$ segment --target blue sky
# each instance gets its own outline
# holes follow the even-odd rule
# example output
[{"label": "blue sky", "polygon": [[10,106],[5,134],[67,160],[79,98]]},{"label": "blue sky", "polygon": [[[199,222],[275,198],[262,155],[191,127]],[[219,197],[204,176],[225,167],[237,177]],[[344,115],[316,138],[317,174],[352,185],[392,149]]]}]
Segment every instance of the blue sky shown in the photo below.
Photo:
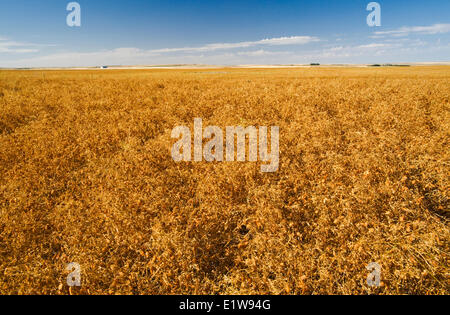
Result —
[{"label": "blue sky", "polygon": [[435,62],[450,61],[450,0],[409,1],[405,0],[376,1],[381,5],[382,26],[370,28],[365,21],[369,12],[366,8],[370,0],[276,0],[130,0],[126,1],[104,0],[77,0],[81,7],[81,27],[69,27],[66,23],[68,0],[2,0],[0,4],[0,67],[29,67],[175,64],[217,64],[226,65],[249,64],[297,64],[314,62],[327,63],[372,63]]}]

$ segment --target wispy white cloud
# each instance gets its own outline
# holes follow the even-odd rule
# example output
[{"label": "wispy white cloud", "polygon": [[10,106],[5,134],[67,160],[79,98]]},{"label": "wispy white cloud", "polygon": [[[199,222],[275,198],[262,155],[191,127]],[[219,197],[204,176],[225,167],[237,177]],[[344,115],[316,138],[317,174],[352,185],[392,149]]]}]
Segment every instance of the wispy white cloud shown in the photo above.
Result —
[{"label": "wispy white cloud", "polygon": [[6,37],[4,37],[0,36],[0,53],[7,53],[12,54],[16,53],[20,54],[25,53],[35,53],[41,51],[37,48],[41,47],[50,46],[57,46],[55,45],[51,45],[39,44],[23,42],[19,42],[11,40]]},{"label": "wispy white cloud", "polygon": [[38,49],[34,48],[23,48],[26,47],[30,47],[34,45],[19,42],[11,41],[7,40],[6,38],[0,37],[0,53],[27,53],[38,52]]},{"label": "wispy white cloud", "polygon": [[[61,52],[29,58],[4,62],[3,66],[14,66],[18,64],[30,66],[81,66],[111,64],[152,64],[161,59],[179,58],[184,54],[185,60],[189,54],[210,53],[217,51],[230,51],[255,47],[266,47],[303,45],[314,42],[320,41],[319,38],[310,36],[291,36],[265,39],[257,41],[253,41],[230,43],[214,43],[196,47],[165,48],[148,50],[136,48],[121,48],[91,52]],[[280,55],[286,53],[267,51],[263,49],[253,51],[242,52],[238,55],[237,53],[231,53],[223,56],[229,57],[234,56],[259,56]],[[4,46],[10,53],[13,45],[10,43]],[[0,42],[0,52],[2,47]]]},{"label": "wispy white cloud", "polygon": [[[370,43],[370,44],[347,46],[337,46],[324,49],[316,52],[315,56],[318,58],[352,57],[361,56],[378,56],[382,54],[387,52],[388,50],[399,49],[403,45],[400,43]],[[312,58],[315,55],[311,55]]]},{"label": "wispy white cloud", "polygon": [[413,26],[409,27],[405,26],[398,29],[387,31],[379,31],[375,32],[375,37],[379,37],[387,35],[394,36],[406,36],[410,34],[419,34],[430,35],[439,34],[450,33],[450,24],[435,24],[430,26]]},{"label": "wispy white cloud", "polygon": [[[425,42],[417,38],[403,37],[403,38],[381,35],[387,37],[383,40],[375,40],[367,43],[342,41],[333,43],[329,40],[308,36],[283,37],[244,42],[226,43],[216,43],[195,47],[166,48],[160,49],[144,49],[129,47],[93,51],[89,52],[55,51],[46,54],[44,50],[35,55],[10,54],[7,58],[0,58],[0,67],[77,67],[107,65],[145,65],[168,64],[265,64],[294,64],[315,62],[326,63],[358,63],[393,62],[446,60],[450,52],[450,46],[447,41],[437,42]],[[4,39],[0,44],[0,53],[2,48],[7,49],[39,49],[38,45],[22,43],[17,43]],[[421,32],[431,32],[431,29],[421,29]],[[317,45],[304,45],[315,42],[321,42]],[[445,28],[436,28],[439,29],[442,33]],[[9,42],[9,44],[2,46],[4,42]]]},{"label": "wispy white cloud", "polygon": [[259,57],[264,56],[280,56],[292,54],[292,52],[286,51],[268,51],[261,49],[260,50],[252,51],[241,51],[236,54],[239,56]]},{"label": "wispy white cloud", "polygon": [[148,52],[155,53],[185,52],[203,52],[234,49],[241,48],[246,48],[258,46],[271,46],[294,45],[302,45],[310,43],[319,41],[319,38],[310,36],[292,36],[290,37],[284,37],[265,39],[257,41],[252,41],[232,43],[215,43],[197,47],[168,48],[151,50]]},{"label": "wispy white cloud", "polygon": [[118,48],[111,50],[105,50],[93,52],[63,52],[13,61],[13,63],[21,63],[27,65],[45,65],[49,66],[53,64],[55,66],[72,66],[92,65],[115,64],[119,64],[131,62],[134,60],[138,60],[141,58],[156,56],[159,54],[151,53],[148,51],[137,48]]},{"label": "wispy white cloud", "polygon": [[16,53],[20,54],[25,53],[35,53],[40,51],[37,49],[16,48],[12,48],[7,46],[4,46],[0,45],[0,53]]},{"label": "wispy white cloud", "polygon": [[395,46],[393,44],[381,43],[372,43],[370,44],[356,46],[357,49],[365,49],[382,48],[387,48]]}]

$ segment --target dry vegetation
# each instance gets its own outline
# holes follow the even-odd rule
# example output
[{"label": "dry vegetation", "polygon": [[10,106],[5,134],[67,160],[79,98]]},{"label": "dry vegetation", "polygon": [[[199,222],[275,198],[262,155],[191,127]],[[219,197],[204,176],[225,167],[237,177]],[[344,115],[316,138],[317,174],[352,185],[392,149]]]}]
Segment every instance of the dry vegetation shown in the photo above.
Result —
[{"label": "dry vegetation", "polygon": [[[413,67],[371,69],[359,68],[181,70],[33,71],[0,71],[0,293],[7,294],[289,294],[449,294],[449,211],[450,67]],[[280,171],[272,174],[261,174],[258,163],[173,163],[170,153],[172,128],[179,125],[191,126],[195,117],[203,118],[204,125],[233,126],[280,125]],[[76,261],[82,266],[82,288],[68,290],[65,265]],[[382,287],[368,289],[366,265],[377,261],[382,267]]]}]

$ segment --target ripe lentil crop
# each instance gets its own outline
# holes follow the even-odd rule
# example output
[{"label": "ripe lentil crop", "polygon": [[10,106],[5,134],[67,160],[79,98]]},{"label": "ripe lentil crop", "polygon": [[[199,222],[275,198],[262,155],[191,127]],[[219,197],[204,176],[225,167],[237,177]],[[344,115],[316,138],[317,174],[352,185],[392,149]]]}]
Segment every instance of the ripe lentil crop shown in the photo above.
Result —
[{"label": "ripe lentil crop", "polygon": [[[409,294],[449,294],[449,213],[450,67],[411,67],[407,68],[338,68],[175,70],[0,71],[0,294]],[[171,156],[171,131],[176,125],[192,126],[195,117],[203,118],[204,125],[231,126],[280,126],[280,167],[277,173],[262,174],[258,162],[208,163],[175,163]],[[82,287],[68,288],[66,265],[76,261],[81,267]],[[380,287],[368,287],[366,266],[373,262],[382,266]]]}]

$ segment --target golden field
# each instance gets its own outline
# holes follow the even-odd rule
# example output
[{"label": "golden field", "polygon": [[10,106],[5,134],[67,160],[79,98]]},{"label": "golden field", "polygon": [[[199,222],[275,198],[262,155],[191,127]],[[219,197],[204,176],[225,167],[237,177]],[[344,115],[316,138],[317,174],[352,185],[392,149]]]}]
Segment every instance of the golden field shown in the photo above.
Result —
[{"label": "golden field", "polygon": [[[202,69],[167,70],[0,71],[0,294],[450,294],[449,283],[450,67],[380,68]],[[195,117],[203,118],[203,126],[280,126],[280,167],[278,173],[260,173],[259,163],[175,163],[171,156],[171,131],[176,125],[192,126]],[[82,287],[68,288],[66,264],[78,262],[82,269]],[[367,287],[368,266],[372,261],[381,265],[381,287]]]}]

